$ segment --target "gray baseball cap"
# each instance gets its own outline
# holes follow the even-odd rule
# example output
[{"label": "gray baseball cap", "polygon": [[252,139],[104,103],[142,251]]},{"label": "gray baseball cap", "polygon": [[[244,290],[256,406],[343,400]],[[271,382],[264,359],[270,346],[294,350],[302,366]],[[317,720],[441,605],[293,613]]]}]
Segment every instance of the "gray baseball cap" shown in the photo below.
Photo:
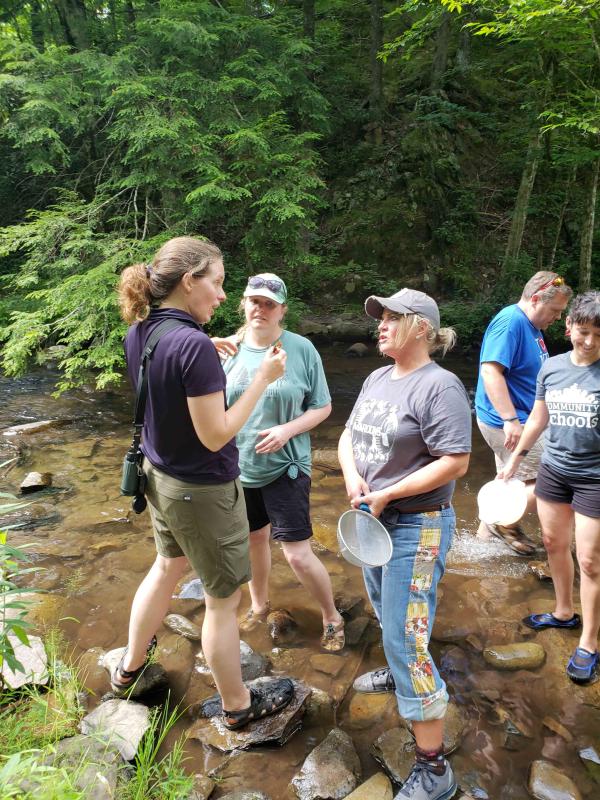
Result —
[{"label": "gray baseball cap", "polygon": [[377,320],[381,319],[384,309],[401,314],[417,314],[430,322],[436,332],[440,329],[440,316],[437,304],[432,298],[423,292],[407,288],[403,289],[389,297],[369,296],[365,302],[365,310],[367,315]]}]

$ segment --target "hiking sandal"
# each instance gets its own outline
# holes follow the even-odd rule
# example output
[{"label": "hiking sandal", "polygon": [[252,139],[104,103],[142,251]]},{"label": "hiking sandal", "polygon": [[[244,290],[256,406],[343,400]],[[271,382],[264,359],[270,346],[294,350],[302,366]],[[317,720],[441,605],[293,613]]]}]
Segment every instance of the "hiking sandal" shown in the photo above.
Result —
[{"label": "hiking sandal", "polygon": [[[146,668],[155,651],[158,644],[156,636],[153,636],[147,648],[145,660],[141,666],[134,670],[125,670],[123,666],[124,660],[128,650],[126,647],[120,660],[113,672],[110,680],[112,689],[116,691],[123,691],[131,688]],[[123,683],[117,682],[115,678],[124,681]]]},{"label": "hiking sandal", "polygon": [[[228,711],[223,708],[223,723],[228,730],[236,731],[249,723],[275,713],[282,710],[290,703],[294,696],[294,686],[292,681],[287,678],[273,680],[267,684],[250,688],[250,705],[245,709],[237,711]],[[234,721],[228,723],[228,719]]]},{"label": "hiking sandal", "polygon": [[324,626],[323,633],[320,642],[322,648],[330,652],[338,652],[343,649],[345,642],[345,624],[342,618],[338,624],[329,623]]},{"label": "hiking sandal", "polygon": [[500,540],[509,547],[517,554],[528,558],[536,552],[536,545],[523,531],[520,527],[511,528],[498,524],[486,524],[486,528],[492,535]]}]

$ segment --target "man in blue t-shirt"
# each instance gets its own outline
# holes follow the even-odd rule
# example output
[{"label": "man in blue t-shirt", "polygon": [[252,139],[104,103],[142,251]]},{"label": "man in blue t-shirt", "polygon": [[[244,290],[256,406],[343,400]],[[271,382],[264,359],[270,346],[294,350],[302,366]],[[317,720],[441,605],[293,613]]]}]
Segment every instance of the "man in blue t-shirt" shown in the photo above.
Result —
[{"label": "man in blue t-shirt", "polygon": [[[523,426],[534,405],[537,373],[548,354],[542,332],[552,323],[561,317],[573,292],[555,272],[539,271],[527,282],[518,303],[504,308],[492,319],[484,335],[480,356],[480,369],[475,400],[477,422],[483,437],[494,453],[497,471],[502,470],[519,440]],[[481,522],[477,535],[484,536],[494,535],[501,539],[518,554],[528,556],[534,552],[535,544],[525,535],[518,522],[511,526],[491,525]],[[533,490],[543,444],[540,439],[522,461],[515,476],[526,483],[528,492],[527,512],[536,510]]]}]

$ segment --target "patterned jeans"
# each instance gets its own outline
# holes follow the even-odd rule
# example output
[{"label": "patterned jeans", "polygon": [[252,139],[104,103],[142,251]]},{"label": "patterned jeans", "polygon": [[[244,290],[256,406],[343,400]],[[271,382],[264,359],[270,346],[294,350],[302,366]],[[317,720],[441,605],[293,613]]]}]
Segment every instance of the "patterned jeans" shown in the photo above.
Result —
[{"label": "patterned jeans", "polygon": [[447,552],[450,548],[455,527],[455,511],[451,507],[439,511],[414,514],[403,514],[393,510],[386,510],[379,519],[389,531],[393,545],[392,557],[384,567],[362,569],[368,594],[382,628],[384,651],[395,682],[399,713],[406,719],[418,721],[441,719],[445,716],[448,699],[446,687],[429,652],[429,641],[435,616],[437,585],[444,573]]}]

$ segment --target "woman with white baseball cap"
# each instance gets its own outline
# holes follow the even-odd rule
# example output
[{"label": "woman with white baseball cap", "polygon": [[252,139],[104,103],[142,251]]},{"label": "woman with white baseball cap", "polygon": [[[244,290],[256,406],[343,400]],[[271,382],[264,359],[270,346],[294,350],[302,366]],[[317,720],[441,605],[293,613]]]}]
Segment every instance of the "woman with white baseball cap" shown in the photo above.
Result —
[{"label": "woman with white baseball cap", "polygon": [[320,606],[323,625],[322,646],[329,651],[340,651],[344,645],[344,622],[334,603],[331,581],[325,568],[311,548],[312,527],[309,510],[311,463],[311,445],[309,432],[331,414],[331,400],[320,356],[309,340],[282,327],[287,308],[287,289],[283,280],[274,273],[263,273],[249,278],[240,306],[246,321],[238,333],[239,348],[236,355],[225,361],[228,404],[233,404],[252,380],[270,347],[283,348],[287,355],[285,375],[270,385],[236,439],[240,455],[241,480],[244,490],[250,530],[250,550],[252,577],[249,585],[252,604],[240,629],[248,628],[265,619],[270,609],[268,584],[271,566],[270,538],[280,542],[286,559],[302,585]]},{"label": "woman with white baseball cap", "polygon": [[455,479],[466,473],[471,447],[471,411],[466,391],[458,378],[433,362],[430,355],[437,350],[444,352],[455,343],[454,330],[440,327],[439,309],[435,301],[424,292],[405,288],[390,297],[370,296],[365,303],[366,314],[378,320],[378,345],[380,353],[394,362],[367,376],[339,444],[339,458],[352,507],[367,502],[372,513],[385,525],[392,539],[394,553],[385,567],[363,569],[367,591],[382,628],[384,650],[389,666],[358,677],[354,684],[355,691],[368,692],[395,691],[401,716],[411,721],[416,743],[416,761],[396,800],[449,800],[457,790],[456,780],[442,750],[443,730],[449,695],[429,652],[429,640],[436,610],[436,589],[442,576],[456,521],[451,502]]}]

